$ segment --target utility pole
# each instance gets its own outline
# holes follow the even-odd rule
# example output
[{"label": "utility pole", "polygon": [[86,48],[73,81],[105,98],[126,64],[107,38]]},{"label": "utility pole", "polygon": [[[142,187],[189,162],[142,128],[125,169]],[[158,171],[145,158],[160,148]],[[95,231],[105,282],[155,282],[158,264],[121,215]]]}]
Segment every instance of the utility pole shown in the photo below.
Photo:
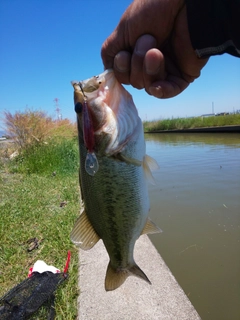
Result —
[{"label": "utility pole", "polygon": [[212,102],[212,112],[214,115],[214,102]]},{"label": "utility pole", "polygon": [[61,111],[58,104],[59,100],[60,99],[56,98],[53,100],[55,103],[55,110],[57,114],[57,119],[58,121],[61,120],[62,116],[60,112]]}]

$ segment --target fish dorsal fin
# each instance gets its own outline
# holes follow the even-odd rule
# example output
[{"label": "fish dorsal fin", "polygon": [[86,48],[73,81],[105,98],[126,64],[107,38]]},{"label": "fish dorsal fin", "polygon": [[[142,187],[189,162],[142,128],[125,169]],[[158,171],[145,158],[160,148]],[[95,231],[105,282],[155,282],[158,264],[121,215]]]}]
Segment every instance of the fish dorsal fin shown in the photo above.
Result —
[{"label": "fish dorsal fin", "polygon": [[98,241],[100,238],[92,226],[92,225],[89,220],[85,211],[83,211],[80,215],[75,224],[70,236],[71,241],[77,246],[84,250],[88,250],[92,248]]},{"label": "fish dorsal fin", "polygon": [[132,275],[142,279],[151,284],[151,283],[143,271],[139,268],[137,264],[134,263],[133,265],[126,268],[120,269],[114,269],[112,266],[110,261],[109,263],[106,274],[105,283],[105,290],[107,291],[111,291],[116,289],[122,285],[124,283],[128,276]]},{"label": "fish dorsal fin", "polygon": [[144,171],[146,178],[151,184],[155,185],[155,181],[152,175],[151,171],[159,169],[159,167],[156,161],[156,160],[151,157],[147,155],[145,155],[143,161],[143,165]]},{"label": "fish dorsal fin", "polygon": [[142,231],[141,235],[146,234],[150,234],[161,233],[162,231],[157,225],[148,218],[148,219],[145,226]]}]

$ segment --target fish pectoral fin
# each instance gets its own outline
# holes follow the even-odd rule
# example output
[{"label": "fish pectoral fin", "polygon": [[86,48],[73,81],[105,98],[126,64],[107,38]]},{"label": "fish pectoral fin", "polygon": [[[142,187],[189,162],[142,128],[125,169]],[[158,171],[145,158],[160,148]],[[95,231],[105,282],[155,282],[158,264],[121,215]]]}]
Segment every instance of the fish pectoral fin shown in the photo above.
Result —
[{"label": "fish pectoral fin", "polygon": [[118,154],[114,155],[114,159],[115,158],[120,161],[125,162],[129,164],[132,164],[136,166],[140,166],[142,165],[142,161],[140,161],[140,160],[128,157],[121,153],[116,153]]},{"label": "fish pectoral fin", "polygon": [[75,224],[70,236],[71,241],[77,246],[84,250],[88,250],[92,248],[99,240],[100,238],[94,229],[92,225],[89,220],[85,211],[83,211],[80,215]]},{"label": "fish pectoral fin", "polygon": [[157,225],[148,218],[148,219],[145,226],[142,231],[141,235],[146,234],[150,234],[161,233],[162,231]]},{"label": "fish pectoral fin", "polygon": [[156,160],[148,155],[145,155],[144,159],[147,163],[151,171],[158,170],[159,168],[159,166]]},{"label": "fish pectoral fin", "polygon": [[151,171],[159,169],[159,167],[156,161],[156,160],[151,157],[147,155],[145,155],[143,161],[143,167],[146,178],[151,184],[155,185],[155,181],[152,175]]},{"label": "fish pectoral fin", "polygon": [[105,290],[107,291],[111,291],[116,289],[122,285],[124,283],[128,276],[133,275],[144,280],[150,284],[151,284],[150,280],[147,277],[143,271],[139,268],[137,264],[135,264],[132,266],[128,268],[122,269],[114,269],[111,264],[111,262],[110,261],[107,270],[105,281]]}]

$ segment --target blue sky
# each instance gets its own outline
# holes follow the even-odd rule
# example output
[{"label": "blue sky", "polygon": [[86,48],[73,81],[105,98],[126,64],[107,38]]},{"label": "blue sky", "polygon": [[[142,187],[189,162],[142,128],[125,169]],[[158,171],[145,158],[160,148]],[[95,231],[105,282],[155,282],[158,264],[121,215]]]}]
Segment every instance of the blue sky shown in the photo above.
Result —
[{"label": "blue sky", "polygon": [[[57,96],[63,118],[68,118],[74,121],[75,117],[72,97],[73,90],[70,84],[70,80],[82,80],[102,72],[103,68],[100,53],[102,43],[113,30],[117,24],[123,12],[131,2],[130,0],[77,0],[40,0],[0,0],[0,112],[4,110],[14,111],[24,111],[26,107],[41,110],[47,111],[49,115],[56,117],[54,100]],[[240,108],[240,59],[225,54],[221,56],[212,57],[202,72],[202,76],[198,79],[183,93],[177,97],[165,100],[156,99],[150,96],[143,90],[139,91],[129,86],[127,88],[133,96],[136,105],[143,120],[148,120],[173,117],[195,116],[212,112],[212,103],[214,103],[214,112],[232,111]]]}]

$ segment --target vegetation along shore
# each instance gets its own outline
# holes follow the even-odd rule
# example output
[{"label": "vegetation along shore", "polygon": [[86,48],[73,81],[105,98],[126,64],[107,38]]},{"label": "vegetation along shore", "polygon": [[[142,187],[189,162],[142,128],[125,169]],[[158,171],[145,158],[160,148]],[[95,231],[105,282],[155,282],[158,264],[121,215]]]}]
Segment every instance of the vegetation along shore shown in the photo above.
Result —
[{"label": "vegetation along shore", "polygon": [[[71,124],[68,120],[54,121],[41,112],[28,111],[13,115],[9,113],[5,114],[6,131],[12,142],[0,141],[0,204],[1,208],[0,223],[0,298],[13,287],[27,278],[29,268],[38,260],[43,260],[48,264],[56,267],[63,271],[69,249],[71,252],[71,260],[68,272],[69,276],[57,290],[55,306],[56,310],[56,319],[75,319],[77,315],[78,281],[78,250],[74,247],[69,238],[70,232],[79,213],[78,156],[77,134],[75,124]],[[35,318],[40,320],[47,319],[49,310],[44,306],[36,313]]]},{"label": "vegetation along shore", "polygon": [[161,131],[180,130],[192,129],[205,128],[222,127],[231,126],[240,126],[240,113],[236,114],[231,114],[216,116],[204,116],[188,118],[178,118],[166,119],[151,121],[144,121],[143,123],[145,132],[157,132]]}]

